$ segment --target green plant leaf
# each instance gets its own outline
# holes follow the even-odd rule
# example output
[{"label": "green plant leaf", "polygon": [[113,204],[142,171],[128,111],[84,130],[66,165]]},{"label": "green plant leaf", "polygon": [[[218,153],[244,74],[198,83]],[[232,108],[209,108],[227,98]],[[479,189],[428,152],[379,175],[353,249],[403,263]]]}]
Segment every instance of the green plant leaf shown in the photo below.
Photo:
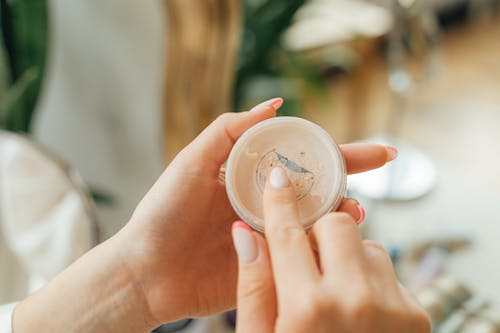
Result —
[{"label": "green plant leaf", "polygon": [[272,77],[279,78],[283,75],[274,65],[272,60],[275,53],[279,46],[282,33],[288,28],[296,11],[305,3],[305,0],[290,0],[286,1],[278,0],[257,1],[253,0],[244,0],[244,13],[245,21],[236,74],[234,93],[234,106],[235,110],[241,110],[250,99],[244,95],[248,92],[246,90],[255,77]]},{"label": "green plant leaf", "polygon": [[39,73],[37,68],[33,67],[24,72],[24,73],[9,89],[4,91],[0,104],[0,127],[15,131],[22,131],[23,125],[29,120],[22,118],[27,116],[27,114],[22,112],[17,112],[15,111],[20,110],[27,95],[31,94],[33,90],[37,88]]},{"label": "green plant leaf", "polygon": [[2,126],[8,130],[20,132],[30,132],[31,122],[41,89],[46,60],[48,32],[48,8],[46,0],[0,0],[0,15],[1,37],[0,41],[3,45],[4,56],[2,60],[4,65],[3,72],[3,78],[11,88],[4,88],[4,95],[0,101],[2,113]]}]

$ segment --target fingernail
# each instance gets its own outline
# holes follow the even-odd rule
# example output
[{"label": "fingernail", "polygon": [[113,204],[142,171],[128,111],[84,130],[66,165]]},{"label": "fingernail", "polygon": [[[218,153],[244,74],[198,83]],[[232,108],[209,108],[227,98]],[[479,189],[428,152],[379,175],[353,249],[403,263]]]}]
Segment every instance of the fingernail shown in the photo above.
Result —
[{"label": "fingernail", "polygon": [[360,215],[359,219],[356,222],[358,225],[364,222],[366,215],[365,209],[359,204],[356,205],[356,206],[359,211]]},{"label": "fingernail", "polygon": [[285,188],[289,186],[289,180],[284,169],[280,167],[277,167],[273,168],[270,174],[270,183],[273,188]]},{"label": "fingernail", "polygon": [[261,103],[251,109],[250,112],[258,112],[263,110],[270,106],[271,106],[275,109],[273,110],[277,110],[282,106],[283,102],[283,99],[278,97],[279,98],[274,98]]},{"label": "fingernail", "polygon": [[283,103],[283,99],[279,97],[277,98],[275,98],[270,101],[269,104],[271,106],[276,110],[277,110],[281,107]]},{"label": "fingernail", "polygon": [[385,146],[387,153],[388,161],[391,161],[395,159],[398,155],[398,151],[395,147],[389,146]]},{"label": "fingernail", "polygon": [[232,233],[233,241],[238,257],[239,262],[243,264],[248,264],[252,262],[257,258],[258,254],[258,250],[257,241],[254,236],[252,230],[248,225],[241,221],[237,221],[232,224]]}]

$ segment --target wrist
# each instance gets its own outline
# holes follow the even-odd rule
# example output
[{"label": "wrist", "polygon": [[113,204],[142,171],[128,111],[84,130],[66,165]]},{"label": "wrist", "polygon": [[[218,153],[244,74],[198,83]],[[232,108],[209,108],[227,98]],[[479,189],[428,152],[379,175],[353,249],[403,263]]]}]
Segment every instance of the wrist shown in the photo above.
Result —
[{"label": "wrist", "polygon": [[128,284],[129,288],[128,303],[134,303],[132,311],[137,314],[140,314],[144,322],[149,328],[153,329],[164,323],[156,317],[155,313],[150,304],[150,297],[148,297],[148,288],[151,272],[150,266],[147,253],[143,247],[141,247],[142,241],[141,237],[135,234],[135,239],[129,238],[123,230],[108,240],[109,244],[109,251],[112,252],[113,262],[117,265],[117,269],[119,270],[123,280]]},{"label": "wrist", "polygon": [[173,321],[178,318],[171,311],[180,308],[174,304],[172,305],[172,297],[169,297],[172,283],[168,278],[172,277],[164,272],[166,267],[171,267],[168,263],[168,259],[161,257],[147,233],[144,225],[139,225],[129,222],[125,227],[110,240],[114,242],[113,248],[118,250],[117,255],[122,266],[122,270],[127,272],[137,294],[137,298],[140,300],[137,311],[141,311],[145,319],[152,325],[156,327],[167,322]]},{"label": "wrist", "polygon": [[149,230],[144,224],[130,223],[116,235],[114,241],[122,245],[114,246],[120,249],[121,261],[137,285],[138,290],[142,293],[141,298],[144,304],[143,313],[148,320],[158,326],[165,323],[196,315],[196,310],[189,305],[189,295],[186,294],[186,290],[191,290],[193,286],[187,285],[182,272],[183,268],[179,267],[178,257],[175,251],[170,251],[167,244],[158,239],[158,234]]},{"label": "wrist", "polygon": [[121,253],[122,247],[118,239],[112,238],[88,252],[37,292],[26,299],[17,306],[13,316],[13,327],[15,332],[108,332],[112,331],[129,332],[147,331],[155,328],[156,322],[148,315],[147,304],[144,300],[140,284],[123,263]]}]

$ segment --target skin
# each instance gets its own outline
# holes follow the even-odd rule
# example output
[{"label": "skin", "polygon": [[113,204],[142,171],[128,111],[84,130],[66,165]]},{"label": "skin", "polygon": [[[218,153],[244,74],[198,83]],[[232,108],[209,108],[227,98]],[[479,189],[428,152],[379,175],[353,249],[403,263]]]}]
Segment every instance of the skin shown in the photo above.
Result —
[{"label": "skin", "polygon": [[[119,233],[87,253],[40,290],[17,305],[13,317],[13,332],[148,332],[161,324],[182,318],[208,315],[233,308],[236,302],[237,258],[231,239],[231,223],[238,218],[229,203],[224,185],[219,179],[220,170],[234,143],[243,132],[256,123],[275,116],[275,107],[265,105],[257,111],[222,115],[209,126],[174,159],[136,208],[129,222]],[[349,172],[360,172],[382,166],[390,159],[388,150],[384,146],[363,144],[341,146]]]},{"label": "skin", "polygon": [[[290,184],[282,188],[273,188],[268,182],[264,194],[264,208],[266,240],[260,234],[250,231],[258,248],[258,254],[252,262],[240,260],[238,290],[238,312],[237,333],[259,332],[264,333],[350,332],[391,333],[431,333],[429,318],[419,304],[398,282],[390,259],[381,245],[371,241],[362,241],[358,227],[347,205],[343,205],[339,212],[331,213],[319,219],[308,236],[300,224],[295,194]],[[311,238],[317,244],[317,253],[312,249]]]}]

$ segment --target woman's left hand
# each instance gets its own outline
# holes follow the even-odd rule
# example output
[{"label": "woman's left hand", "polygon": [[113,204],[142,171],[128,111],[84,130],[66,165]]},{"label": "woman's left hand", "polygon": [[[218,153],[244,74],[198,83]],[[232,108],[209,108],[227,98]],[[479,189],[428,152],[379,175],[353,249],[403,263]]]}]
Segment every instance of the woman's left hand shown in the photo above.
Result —
[{"label": "woman's left hand", "polygon": [[[122,261],[141,285],[149,311],[148,315],[156,322],[161,323],[186,317],[207,315],[234,307],[236,299],[237,261],[231,238],[231,224],[237,217],[228,200],[224,184],[220,179],[221,167],[226,160],[235,142],[246,129],[259,122],[275,116],[277,110],[282,104],[281,98],[259,104],[253,111],[221,115],[175,158],[137,207],[128,225],[115,237],[123,250]],[[380,167],[395,157],[394,150],[384,146],[368,144],[351,144],[340,146],[350,174]]]}]

